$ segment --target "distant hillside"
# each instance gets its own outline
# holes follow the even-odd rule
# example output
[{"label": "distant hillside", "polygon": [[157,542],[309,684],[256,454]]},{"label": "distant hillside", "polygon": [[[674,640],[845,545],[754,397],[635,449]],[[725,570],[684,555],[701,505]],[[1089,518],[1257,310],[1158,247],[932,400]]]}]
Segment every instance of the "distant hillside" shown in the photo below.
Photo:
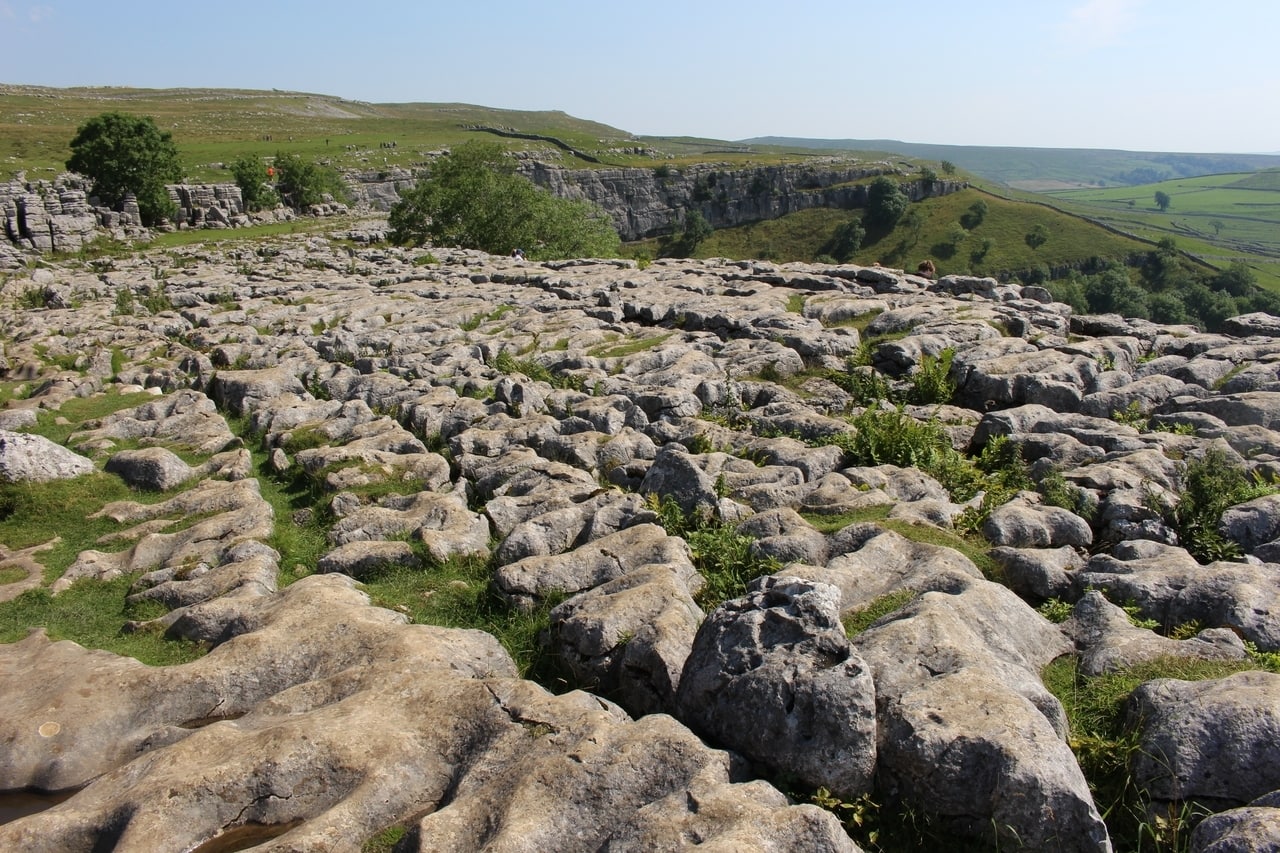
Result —
[{"label": "distant hillside", "polygon": [[1084,187],[1130,186],[1174,179],[1232,172],[1245,172],[1280,167],[1280,156],[1268,155],[1135,152],[1118,150],[959,146],[902,142],[895,140],[831,140],[778,137],[761,137],[742,141],[746,144],[786,148],[861,151],[883,151],[936,161],[947,160],[982,178],[1022,190],[1045,191]]},{"label": "distant hillside", "polygon": [[769,150],[725,141],[684,137],[640,137],[623,130],[556,111],[519,111],[456,103],[373,104],[314,93],[217,89],[136,89],[116,87],[53,88],[0,83],[0,179],[24,170],[29,178],[46,178],[64,170],[70,142],[79,124],[108,110],[152,116],[161,128],[172,133],[187,175],[192,180],[226,180],[222,165],[244,155],[271,156],[283,152],[326,162],[346,170],[408,168],[422,164],[430,153],[478,136],[499,140],[522,155],[572,168],[605,166],[628,167],[682,166],[707,162],[757,166],[813,161],[815,155],[860,159],[846,152]]}]

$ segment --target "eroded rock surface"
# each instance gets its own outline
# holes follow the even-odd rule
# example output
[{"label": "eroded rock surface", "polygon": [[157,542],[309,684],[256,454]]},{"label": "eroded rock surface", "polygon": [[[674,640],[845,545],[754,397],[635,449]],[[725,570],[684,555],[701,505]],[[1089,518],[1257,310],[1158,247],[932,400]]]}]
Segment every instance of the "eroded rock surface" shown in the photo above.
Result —
[{"label": "eroded rock surface", "polygon": [[[1069,747],[1066,714],[1039,677],[1050,660],[1072,654],[1085,677],[1170,655],[1236,662],[1280,647],[1280,532],[1274,495],[1229,508],[1214,527],[1244,558],[1197,563],[1167,511],[1185,491],[1187,466],[1213,451],[1262,482],[1280,474],[1280,339],[1266,316],[1237,318],[1218,335],[1114,317],[1075,317],[1044,290],[966,275],[932,280],[885,268],[711,260],[525,262],[436,247],[433,256],[377,245],[354,248],[313,235],[247,253],[207,246],[110,261],[110,268],[48,270],[0,288],[41,287],[42,307],[20,308],[23,337],[5,341],[0,371],[19,391],[0,414],[3,472],[31,466],[70,477],[100,468],[141,493],[96,513],[115,530],[83,547],[57,582],[43,581],[48,542],[0,549],[0,595],[130,575],[129,603],[165,611],[128,626],[198,641],[211,650],[193,663],[160,668],[36,635],[1,647],[0,790],[80,791],[49,810],[0,826],[4,849],[191,849],[210,841],[267,850],[352,849],[386,826],[406,827],[405,849],[857,850],[832,814],[789,803],[774,785],[786,779],[925,813],[947,832],[1035,849],[1108,850],[1107,830]],[[1152,792],[1174,804],[1193,798],[1224,810],[1202,824],[1193,843],[1219,852],[1275,836],[1267,740],[1276,698],[1266,677],[1246,674],[1198,688],[1155,682],[1139,691],[1144,740],[1190,769],[1169,780],[1158,766],[1134,766]],[[935,421],[954,449],[973,454],[1004,437],[1042,488],[993,505],[947,491],[944,474],[857,456],[853,418],[868,402],[850,392],[849,369],[899,392],[946,352],[956,392],[945,404],[903,406],[902,417]],[[406,612],[371,606],[356,581],[463,561],[487,565],[497,607],[546,622],[540,639],[564,664],[559,697],[523,679],[497,640],[478,631],[407,624]],[[771,574],[704,616],[705,572],[742,553]],[[73,400],[106,401],[128,393],[117,412],[75,425],[65,449],[35,436]],[[317,530],[325,550],[291,585],[279,579],[289,531]],[[955,537],[979,513],[999,570],[963,555]],[[1062,629],[1031,609],[1050,599],[1076,608]],[[840,623],[880,605],[882,616],[850,640]],[[114,311],[118,294],[153,297],[161,279],[166,300],[138,298],[134,317]],[[1132,625],[1121,605],[1158,624],[1157,632]],[[726,525],[716,537],[697,536],[698,524]]]}]

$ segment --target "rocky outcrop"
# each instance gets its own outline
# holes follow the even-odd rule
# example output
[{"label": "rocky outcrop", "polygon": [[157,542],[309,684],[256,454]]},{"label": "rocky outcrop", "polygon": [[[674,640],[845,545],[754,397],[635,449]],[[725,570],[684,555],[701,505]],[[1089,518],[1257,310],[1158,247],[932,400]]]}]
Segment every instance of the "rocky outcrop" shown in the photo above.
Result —
[{"label": "rocky outcrop", "polygon": [[[530,178],[560,197],[588,199],[606,211],[625,241],[672,233],[688,211],[699,210],[713,227],[719,228],[778,218],[794,212],[819,207],[851,209],[866,206],[867,179],[884,174],[897,175],[890,164],[825,160],[812,163],[740,168],[726,165],[704,164],[678,169],[661,165],[652,169],[628,168],[604,168],[572,170],[545,163],[530,163],[523,168]],[[964,184],[952,181],[902,180],[902,188],[913,200],[958,191]]]},{"label": "rocky outcrop", "polygon": [[[1037,289],[975,277],[928,278],[885,268],[708,260],[526,262],[437,247],[425,266],[414,251],[336,243],[312,235],[249,256],[202,245],[112,260],[111,270],[51,266],[0,284],[13,315],[0,366],[12,392],[0,420],[22,442],[47,432],[84,455],[81,465],[140,490],[93,513],[96,532],[72,548],[13,542],[0,547],[0,597],[41,586],[40,599],[106,578],[128,588],[120,629],[199,643],[204,656],[160,668],[36,635],[1,646],[0,790],[59,791],[65,802],[0,827],[3,849],[175,848],[356,849],[380,829],[402,828],[401,849],[669,849],[856,850],[833,815],[786,801],[777,784],[803,799],[820,786],[852,808],[910,812],[942,833],[1033,849],[1108,850],[1108,831],[1072,749],[1067,714],[1040,678],[1045,665],[1067,656],[1081,680],[1171,657],[1250,667],[1279,647],[1276,501],[1263,495],[1205,522],[1241,559],[1197,562],[1169,508],[1188,492],[1188,468],[1211,452],[1265,483],[1280,470],[1273,381],[1280,343],[1249,320],[1239,337],[1105,317],[1077,317]],[[1150,754],[1175,755],[1182,774],[1153,761],[1131,768],[1164,806],[1219,809],[1198,838],[1219,851],[1267,835],[1274,685],[1256,673],[1193,686],[1157,680],[1135,697],[1134,731]],[[957,393],[948,403],[880,408],[898,427],[878,437],[850,387],[848,356],[870,356],[856,371],[896,392],[947,349]],[[954,451],[1022,453],[1026,478],[1005,489],[943,451],[881,458],[922,424]],[[462,621],[472,603],[556,695],[525,679],[496,639],[473,629],[409,623]],[[0,513],[22,512],[30,484],[4,490]],[[960,535],[978,528],[996,548],[985,555]],[[1054,626],[1033,609],[1044,602],[1073,618]],[[167,302],[150,297],[162,265]],[[52,583],[42,560],[68,568]],[[115,310],[128,290],[135,313]]]},{"label": "rocky outcrop", "polygon": [[[41,252],[62,251],[74,252],[95,236],[97,227],[103,223],[89,205],[85,183],[74,176],[65,175],[54,181],[27,181],[21,178],[0,184],[0,231],[11,243]],[[123,221],[118,224],[140,224],[135,220],[131,223]]]}]

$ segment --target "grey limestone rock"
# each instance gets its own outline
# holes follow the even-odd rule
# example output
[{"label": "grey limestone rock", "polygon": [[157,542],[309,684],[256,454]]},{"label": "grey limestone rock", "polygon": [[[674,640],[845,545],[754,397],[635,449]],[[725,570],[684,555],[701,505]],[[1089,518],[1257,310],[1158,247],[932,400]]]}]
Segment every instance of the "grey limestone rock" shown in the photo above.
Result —
[{"label": "grey limestone rock", "polygon": [[0,482],[45,482],[61,479],[70,479],[92,472],[94,468],[93,462],[41,436],[0,430]]},{"label": "grey limestone rock", "polygon": [[1273,793],[1258,799],[1246,806],[1209,815],[1193,829],[1189,844],[1190,853],[1259,853],[1263,851],[1280,849],[1280,797]]},{"label": "grey limestone rock", "polygon": [[995,842],[1006,836],[1033,849],[1093,851],[1111,850],[1107,832],[1065,738],[1065,714],[1038,679],[1039,668],[1070,648],[1065,636],[1007,590],[987,581],[973,580],[957,591],[929,591],[855,638],[855,646],[871,666],[876,687],[879,755],[877,787],[940,816],[956,833]]},{"label": "grey limestone rock", "polygon": [[840,623],[840,595],[833,586],[784,577],[765,577],[754,582],[746,596],[720,606],[699,629],[681,678],[677,701],[681,719],[706,736],[764,766],[811,786],[825,786],[848,800],[868,791],[876,763],[875,691],[868,667],[851,648]]},{"label": "grey limestone rock", "polygon": [[1280,674],[1251,670],[1223,678],[1197,682],[1160,679],[1149,682],[1136,689],[1127,706],[1127,717],[1139,733],[1140,750],[1134,756],[1133,770],[1137,783],[1158,802],[1197,800],[1219,808],[1244,805],[1280,787]]},{"label": "grey limestone rock", "polygon": [[1097,590],[1086,592],[1076,604],[1071,617],[1062,627],[1075,641],[1079,655],[1078,670],[1089,677],[1163,658],[1191,658],[1203,660],[1245,661],[1248,656],[1242,641],[1231,631],[1224,629],[1206,629],[1185,640],[1177,640],[1161,636],[1148,629],[1135,626],[1123,609],[1111,603]]},{"label": "grey limestone rock", "polygon": [[160,447],[115,452],[104,465],[104,471],[116,474],[131,487],[151,491],[168,491],[190,480],[198,472],[171,451]]},{"label": "grey limestone rock", "polygon": [[990,555],[1002,568],[1010,588],[1020,596],[1034,603],[1039,603],[1051,598],[1063,599],[1072,597],[1075,587],[1070,575],[1085,566],[1085,560],[1076,549],[1069,546],[1054,548],[1019,548],[1007,546],[1000,546],[990,550]]},{"label": "grey limestone rock", "polygon": [[1068,510],[1059,507],[1042,505],[1037,494],[1023,492],[1009,502],[993,509],[982,527],[984,536],[995,545],[1022,548],[1088,547],[1093,541],[1093,532],[1086,521]]},{"label": "grey limestone rock", "polygon": [[590,589],[625,575],[641,566],[654,563],[671,564],[685,567],[689,577],[695,576],[688,546],[681,538],[669,536],[659,525],[646,523],[623,529],[561,554],[531,556],[501,566],[495,571],[494,582],[499,591],[518,605],[531,604],[553,592],[573,594]]},{"label": "grey limestone rock", "polygon": [[326,553],[319,560],[315,570],[321,573],[338,572],[360,580],[371,579],[379,574],[399,567],[416,568],[420,565],[419,559],[408,542],[397,541],[355,541],[340,545]]},{"label": "grey limestone rock", "polygon": [[674,713],[674,701],[682,669],[703,616],[689,592],[689,566],[651,563],[575,596],[556,606],[550,616],[553,633],[564,661],[584,685],[591,685],[592,690],[617,702],[635,717],[657,712]]},{"label": "grey limestone rock", "polygon": [[1182,548],[1149,542],[1143,553],[1126,555],[1127,559],[1101,554],[1093,556],[1075,578],[1078,591],[1094,588],[1104,592],[1110,601],[1135,604],[1143,617],[1153,619],[1168,630],[1185,623],[1196,622],[1206,627],[1232,629],[1264,651],[1280,649],[1280,587],[1277,583],[1278,566],[1223,562],[1201,566]]},{"label": "grey limestone rock", "polygon": [[1260,546],[1280,539],[1280,494],[1271,494],[1232,507],[1225,511],[1219,522],[1218,531],[1226,538],[1237,543],[1247,553],[1253,552]]}]

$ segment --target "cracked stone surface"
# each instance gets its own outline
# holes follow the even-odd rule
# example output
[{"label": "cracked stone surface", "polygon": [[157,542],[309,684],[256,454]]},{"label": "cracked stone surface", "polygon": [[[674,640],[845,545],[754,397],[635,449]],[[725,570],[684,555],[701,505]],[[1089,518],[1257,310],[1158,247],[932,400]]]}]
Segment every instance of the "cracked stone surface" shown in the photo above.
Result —
[{"label": "cracked stone surface", "polygon": [[[1064,711],[1039,680],[1040,667],[1068,653],[1097,671],[1167,653],[1238,659],[1246,639],[1262,651],[1280,651],[1277,502],[1257,500],[1221,520],[1244,558],[1199,566],[1143,497],[1177,500],[1188,461],[1217,448],[1259,477],[1280,476],[1280,341],[1263,317],[1242,318],[1221,335],[1110,317],[1076,317],[1040,289],[965,276],[931,280],[890,269],[714,260],[524,262],[437,247],[427,265],[413,251],[310,237],[285,238],[251,254],[210,244],[38,271],[65,298],[18,315],[2,351],[17,392],[0,415],[4,445],[34,446],[35,412],[110,393],[147,391],[153,398],[79,426],[45,464],[66,476],[111,465],[164,499],[113,502],[98,512],[117,529],[80,553],[51,589],[129,574],[131,602],[157,602],[164,614],[129,627],[198,640],[210,651],[191,663],[158,668],[35,633],[1,647],[0,790],[72,793],[50,808],[0,826],[3,849],[194,849],[210,841],[251,850],[350,850],[389,825],[407,829],[401,850],[858,850],[832,814],[788,801],[774,784],[790,769],[764,749],[774,732],[823,733],[822,753],[848,758],[839,786],[926,812],[960,835],[1045,849],[1109,850],[1106,829],[1068,746]],[[866,317],[872,367],[895,383],[950,348],[957,391],[950,405],[902,410],[919,421],[937,417],[956,448],[973,451],[1005,435],[1041,477],[1052,469],[1099,510],[1091,520],[1021,495],[989,524],[1011,586],[992,582],[960,551],[897,531],[951,532],[967,508],[921,471],[856,463],[837,442],[861,408],[821,372],[842,369],[866,338],[847,322]],[[528,612],[559,601],[543,638],[574,674],[560,696],[524,679],[497,640],[481,631],[410,624],[402,613],[372,605],[356,580],[401,564],[419,572],[461,556],[487,561],[505,605]],[[781,630],[713,632],[710,626],[778,617],[783,609],[740,597],[701,623],[696,549],[658,525],[661,502],[728,522],[780,571],[757,583],[822,591],[821,641],[759,642]],[[1270,728],[1275,685],[1257,678],[1204,687],[1217,717],[1192,727],[1163,722],[1140,735],[1179,756],[1244,755]],[[326,554],[291,585],[279,581],[278,518],[257,477],[306,484],[314,504],[298,511],[328,537]],[[1259,769],[1247,790],[1213,789],[1212,849],[1272,831],[1271,776]],[[43,582],[42,547],[0,546],[0,601]],[[857,726],[790,725],[783,696],[841,696]],[[172,309],[118,315],[115,294],[162,280]],[[1164,721],[1184,719],[1195,692],[1162,683],[1142,694]],[[1194,618],[1201,635],[1181,642],[1124,624],[1114,605],[1131,605],[1166,630]],[[836,622],[892,594],[899,606],[847,642]],[[1050,596],[1080,602],[1070,636],[1031,608]],[[687,666],[695,659],[737,661],[751,684],[719,690],[715,665]],[[823,533],[812,520],[879,510],[888,518]],[[1148,427],[1121,426],[1110,413],[1136,405]],[[34,281],[16,276],[0,285],[6,305]],[[833,780],[809,764],[800,768],[814,785]],[[1152,766],[1150,785],[1182,795]],[[84,356],[84,372],[57,366]]]}]

